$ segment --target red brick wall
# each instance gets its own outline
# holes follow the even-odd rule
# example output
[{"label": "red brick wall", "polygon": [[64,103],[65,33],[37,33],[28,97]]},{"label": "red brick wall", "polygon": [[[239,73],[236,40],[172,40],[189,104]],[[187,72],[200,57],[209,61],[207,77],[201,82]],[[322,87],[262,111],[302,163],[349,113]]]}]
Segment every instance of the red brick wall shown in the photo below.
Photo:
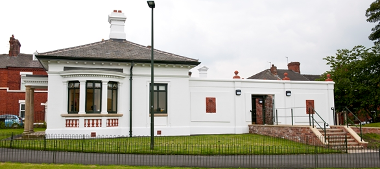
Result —
[{"label": "red brick wall", "polygon": [[314,133],[309,126],[279,126],[253,125],[249,125],[249,133],[253,134],[257,134],[269,136],[276,137],[303,143],[307,144],[316,145],[323,145],[323,144],[320,140]]},{"label": "red brick wall", "polygon": [[[362,127],[362,133],[364,134],[371,133],[380,134],[380,127]],[[360,129],[355,127],[351,127],[351,129],[353,129],[356,133],[360,134]]]},{"label": "red brick wall", "polygon": [[[5,88],[9,88],[9,90],[20,90],[20,86],[21,80],[20,72],[33,72],[33,75],[47,75],[46,71],[41,68],[5,68],[0,70],[0,87]],[[0,114],[10,114],[19,115],[19,100],[25,100],[25,91],[10,92],[5,89],[0,89]],[[45,106],[42,106],[41,103],[46,103],[47,99],[47,92],[35,92],[34,97],[35,122],[39,122],[44,120],[44,112]]]},{"label": "red brick wall", "polygon": [[6,79],[6,86],[0,86],[3,87],[8,87],[10,91],[11,90],[20,90],[20,86],[21,80],[20,72],[33,72],[33,75],[47,75],[46,71],[44,69],[40,68],[10,68],[6,69],[6,77],[3,78],[7,78]]}]

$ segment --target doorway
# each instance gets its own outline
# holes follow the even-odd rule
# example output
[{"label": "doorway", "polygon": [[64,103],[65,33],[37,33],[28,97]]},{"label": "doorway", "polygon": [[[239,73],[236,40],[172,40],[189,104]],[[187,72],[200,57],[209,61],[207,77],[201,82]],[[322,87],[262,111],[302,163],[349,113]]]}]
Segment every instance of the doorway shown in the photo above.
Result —
[{"label": "doorway", "polygon": [[273,124],[273,100],[273,96],[271,95],[252,95],[251,98],[251,111],[250,109],[251,114],[251,118],[252,124]]}]

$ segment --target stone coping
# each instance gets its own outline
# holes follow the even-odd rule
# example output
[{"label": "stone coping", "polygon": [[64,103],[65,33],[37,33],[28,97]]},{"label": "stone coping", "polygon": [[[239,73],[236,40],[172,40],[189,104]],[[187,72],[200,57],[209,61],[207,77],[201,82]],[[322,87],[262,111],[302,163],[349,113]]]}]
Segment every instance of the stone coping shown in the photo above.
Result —
[{"label": "stone coping", "polygon": [[[169,115],[167,114],[154,114],[154,117],[167,117]],[[151,114],[149,114],[149,117],[151,117]]]},{"label": "stone coping", "polygon": [[61,117],[121,117],[124,115],[122,114],[61,114]]}]

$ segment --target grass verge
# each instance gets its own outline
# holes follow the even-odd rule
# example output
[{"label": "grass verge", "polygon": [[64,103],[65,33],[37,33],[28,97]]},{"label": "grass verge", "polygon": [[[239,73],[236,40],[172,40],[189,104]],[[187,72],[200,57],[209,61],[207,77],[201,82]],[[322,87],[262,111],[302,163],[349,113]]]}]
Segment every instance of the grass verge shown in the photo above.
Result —
[{"label": "grass verge", "polygon": [[[160,136],[155,138],[154,150],[150,150],[150,137],[131,137],[109,138],[85,138],[81,136],[72,135],[70,138],[40,139],[36,140],[4,139],[0,142],[0,147],[41,150],[62,151],[79,152],[108,153],[139,154],[188,155],[234,155],[257,154],[304,154],[325,153],[338,153],[339,151],[329,149],[321,147],[312,146],[312,141],[309,141],[309,145],[296,142],[285,139],[253,134],[241,134],[237,135],[234,134],[230,135],[209,135],[187,136]],[[306,139],[299,137],[300,140]]]}]

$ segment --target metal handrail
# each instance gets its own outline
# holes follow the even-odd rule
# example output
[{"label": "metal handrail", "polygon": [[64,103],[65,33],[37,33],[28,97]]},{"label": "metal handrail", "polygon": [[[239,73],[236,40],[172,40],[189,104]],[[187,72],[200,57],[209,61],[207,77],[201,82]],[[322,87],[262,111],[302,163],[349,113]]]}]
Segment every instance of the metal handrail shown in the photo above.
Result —
[{"label": "metal handrail", "polygon": [[[327,137],[326,132],[327,134],[326,126],[328,126],[328,122],[327,124],[324,119],[312,108],[309,108],[309,116],[310,114],[310,109],[312,109],[314,113],[312,114],[311,115],[312,121],[312,125],[313,129],[315,125],[314,126],[314,122],[323,130],[324,134],[324,138],[325,144],[327,140],[326,137]],[[324,125],[323,123],[324,127],[322,128],[321,126],[318,122],[316,119],[315,121],[314,114],[317,114],[319,118],[323,121]]]},{"label": "metal handrail", "polygon": [[359,127],[350,119],[349,120],[347,112],[344,113],[346,113],[345,118],[347,119],[345,119],[347,127],[349,127],[348,124],[348,120],[350,121],[352,125],[354,125],[357,129],[358,127],[360,131],[361,142],[363,140],[362,137],[362,123],[358,117],[354,114],[346,107],[344,108],[350,112],[348,113],[351,113],[356,119],[357,120],[359,121]]}]

